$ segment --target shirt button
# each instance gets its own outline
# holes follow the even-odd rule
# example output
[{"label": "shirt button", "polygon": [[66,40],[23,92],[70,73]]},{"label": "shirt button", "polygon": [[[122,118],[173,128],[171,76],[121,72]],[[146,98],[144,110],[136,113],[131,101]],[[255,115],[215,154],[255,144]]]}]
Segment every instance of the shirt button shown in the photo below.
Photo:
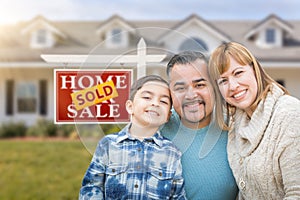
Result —
[{"label": "shirt button", "polygon": [[115,172],[115,169],[112,169],[112,172]]},{"label": "shirt button", "polygon": [[157,175],[162,176],[162,172],[158,172],[160,173]]},{"label": "shirt button", "polygon": [[141,150],[140,146],[137,150],[140,152]]},{"label": "shirt button", "polygon": [[141,168],[139,164],[136,168],[139,169]]},{"label": "shirt button", "polygon": [[134,187],[137,188],[138,188],[138,184],[135,184]]}]

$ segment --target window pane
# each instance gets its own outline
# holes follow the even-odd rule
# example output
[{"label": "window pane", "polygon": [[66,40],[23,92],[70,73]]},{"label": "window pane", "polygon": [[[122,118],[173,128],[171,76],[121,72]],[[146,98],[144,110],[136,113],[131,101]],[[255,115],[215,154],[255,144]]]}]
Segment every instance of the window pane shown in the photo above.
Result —
[{"label": "window pane", "polygon": [[189,38],[191,39],[187,39],[180,45],[179,50],[180,51],[192,50],[205,52],[208,51],[208,48],[206,43],[202,40],[198,38]]},{"label": "window pane", "polygon": [[37,106],[37,88],[35,84],[30,82],[22,82],[24,83],[19,83],[17,86],[17,111],[20,112],[36,112]]},{"label": "window pane", "polygon": [[121,43],[121,38],[122,40],[121,33],[121,29],[113,29],[112,32],[112,42],[115,43]]},{"label": "window pane", "polygon": [[32,98],[19,98],[17,102],[18,106],[18,112],[27,112],[25,113],[32,112],[36,112],[36,99]]},{"label": "window pane", "polygon": [[37,31],[37,43],[40,44],[45,44],[46,42],[46,30],[42,29],[41,29]]},{"label": "window pane", "polygon": [[266,32],[266,42],[269,43],[274,43],[275,41],[275,30],[273,29],[267,29]]}]

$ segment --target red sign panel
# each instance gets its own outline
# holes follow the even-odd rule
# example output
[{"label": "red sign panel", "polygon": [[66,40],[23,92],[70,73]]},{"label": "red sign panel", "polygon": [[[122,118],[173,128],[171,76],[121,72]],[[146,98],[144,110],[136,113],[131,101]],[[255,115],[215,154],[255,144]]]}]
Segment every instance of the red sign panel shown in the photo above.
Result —
[{"label": "red sign panel", "polygon": [[[62,124],[79,123],[125,123],[129,122],[129,115],[126,110],[125,105],[126,100],[129,98],[130,87],[132,82],[132,70],[98,70],[56,69],[54,71],[55,95],[55,123]],[[116,97],[108,99],[92,105],[84,101],[92,101],[94,97],[92,90],[96,86],[106,85],[104,84],[108,83],[113,86],[117,93]],[[75,106],[71,96],[72,93],[77,94],[83,94],[77,96],[79,102],[83,105],[90,105],[92,106],[81,107],[78,111]]]}]

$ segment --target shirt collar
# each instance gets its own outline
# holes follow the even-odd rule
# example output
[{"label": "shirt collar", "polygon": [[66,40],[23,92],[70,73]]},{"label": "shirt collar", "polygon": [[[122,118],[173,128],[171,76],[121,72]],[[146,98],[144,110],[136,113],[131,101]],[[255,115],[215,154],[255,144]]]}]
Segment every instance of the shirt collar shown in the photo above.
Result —
[{"label": "shirt collar", "polygon": [[116,142],[119,143],[129,138],[130,136],[128,130],[131,125],[132,124],[130,124],[126,125],[118,134],[118,138],[117,136]]},{"label": "shirt collar", "polygon": [[[130,123],[127,125],[119,132],[118,137],[116,140],[117,143],[120,143],[127,139],[136,140],[135,138],[131,137],[129,133],[129,129],[131,125],[131,123]],[[163,143],[163,139],[164,139],[160,132],[161,131],[157,131],[152,137],[144,139],[144,141],[149,141],[151,140],[160,147],[162,147]]]},{"label": "shirt collar", "polygon": [[162,147],[163,143],[163,139],[164,139],[160,132],[161,131],[158,131],[150,138],[153,139],[154,142],[160,147]]}]

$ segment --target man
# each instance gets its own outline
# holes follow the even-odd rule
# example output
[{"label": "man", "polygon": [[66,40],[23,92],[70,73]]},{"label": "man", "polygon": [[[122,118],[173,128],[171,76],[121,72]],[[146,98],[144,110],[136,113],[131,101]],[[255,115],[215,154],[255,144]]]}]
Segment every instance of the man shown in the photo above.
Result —
[{"label": "man", "polygon": [[172,57],[167,66],[167,73],[169,80],[169,85],[173,102],[173,107],[175,111],[170,120],[162,129],[162,134],[173,141],[183,153],[182,159],[183,175],[185,182],[186,195],[189,200],[210,199],[222,200],[235,199],[237,194],[237,187],[235,181],[228,163],[226,147],[227,143],[227,132],[217,129],[213,122],[214,94],[212,86],[209,79],[207,67],[208,63],[207,58],[199,52],[183,52]]}]

